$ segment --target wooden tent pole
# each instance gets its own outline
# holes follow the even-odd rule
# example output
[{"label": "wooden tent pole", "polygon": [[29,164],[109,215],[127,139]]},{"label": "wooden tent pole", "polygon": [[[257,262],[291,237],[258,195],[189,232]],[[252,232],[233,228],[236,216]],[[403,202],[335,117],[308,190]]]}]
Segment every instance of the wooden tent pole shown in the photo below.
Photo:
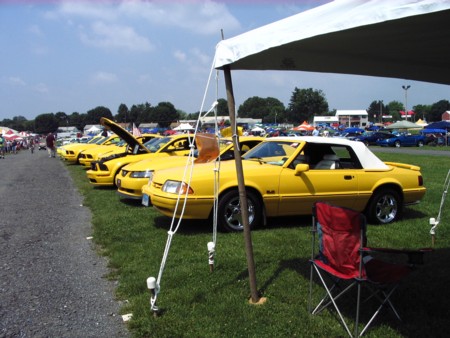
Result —
[{"label": "wooden tent pole", "polygon": [[255,266],[253,252],[253,248],[250,228],[248,220],[248,213],[247,196],[245,186],[242,163],[236,121],[235,102],[232,84],[231,73],[229,65],[223,68],[225,81],[228,105],[230,121],[232,130],[235,162],[236,168],[241,211],[246,254],[249,277],[249,281],[251,293],[251,303],[258,303],[260,299],[257,289]]}]

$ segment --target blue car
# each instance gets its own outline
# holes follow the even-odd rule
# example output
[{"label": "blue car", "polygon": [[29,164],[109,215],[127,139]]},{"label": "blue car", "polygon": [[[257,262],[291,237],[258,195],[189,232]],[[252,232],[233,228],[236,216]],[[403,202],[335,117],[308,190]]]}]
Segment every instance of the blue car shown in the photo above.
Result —
[{"label": "blue car", "polygon": [[399,135],[391,135],[387,138],[382,140],[378,140],[376,143],[380,146],[400,147],[409,146],[415,146],[422,147],[425,143],[425,136],[421,135],[401,134],[397,134]]},{"label": "blue car", "polygon": [[378,140],[383,140],[387,138],[391,137],[392,133],[387,132],[371,131],[367,131],[362,134],[354,138],[354,140],[362,142],[367,146],[372,145],[376,145]]}]

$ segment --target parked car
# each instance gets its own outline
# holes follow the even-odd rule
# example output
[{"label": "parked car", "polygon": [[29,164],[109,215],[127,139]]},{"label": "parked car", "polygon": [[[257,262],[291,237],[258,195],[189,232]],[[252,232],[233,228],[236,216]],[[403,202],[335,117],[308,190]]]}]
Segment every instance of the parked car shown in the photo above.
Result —
[{"label": "parked car", "polygon": [[[97,186],[115,186],[115,180],[121,169],[125,166],[131,163],[137,162],[144,159],[157,157],[162,158],[166,157],[187,155],[190,150],[190,141],[193,135],[187,134],[174,135],[152,139],[144,144],[136,141],[135,146],[125,153],[115,154],[111,155],[107,154],[96,161],[91,162],[91,169],[86,172],[88,178],[91,184]],[[123,138],[135,138],[121,127],[112,121],[102,118],[101,122],[104,126]]]},{"label": "parked car", "polygon": [[362,142],[367,146],[372,145],[376,145],[378,140],[382,140],[388,138],[393,134],[389,132],[369,131],[367,131],[362,134],[358,136],[356,136],[353,140]]},{"label": "parked car", "polygon": [[61,158],[67,162],[75,164],[79,164],[79,154],[83,151],[87,149],[94,148],[100,145],[116,144],[121,140],[117,135],[113,135],[108,137],[105,137],[100,135],[95,137],[85,143],[79,143],[71,144],[64,146],[60,147],[57,151]]},{"label": "parked car", "polygon": [[156,134],[142,134],[142,136],[136,137],[128,137],[125,139],[121,139],[117,144],[103,145],[93,148],[87,149],[83,151],[79,154],[79,163],[84,166],[90,168],[92,162],[98,160],[99,157],[109,156],[113,154],[123,154],[128,152],[131,153],[136,146],[138,142],[142,144],[160,136]]},{"label": "parked car", "polygon": [[[143,197],[142,190],[143,186],[147,184],[155,171],[184,165],[188,163],[186,156],[173,156],[162,161],[153,157],[130,164],[122,168],[122,169],[116,178],[116,185],[118,188],[118,192],[123,198],[136,199],[140,199]],[[234,159],[234,148],[231,138],[222,138],[219,142],[219,156],[221,161],[230,160]],[[241,136],[239,139],[241,152],[244,153],[252,148],[265,139],[263,137],[249,136]],[[142,201],[144,205],[149,205],[149,200]],[[197,151],[196,151],[193,158],[194,162],[197,155]]]},{"label": "parked car", "polygon": [[[403,206],[420,202],[426,191],[419,166],[390,162],[384,163],[361,142],[338,138],[306,137],[280,137],[267,139],[243,155],[242,163],[247,196],[249,219],[250,226],[254,227],[265,222],[266,217],[305,215],[311,214],[313,202],[323,201],[365,212],[371,222],[383,224],[392,222],[401,217]],[[156,171],[144,192],[148,194],[154,207],[166,216],[181,217],[181,206],[186,202],[183,217],[189,219],[208,219],[212,215],[214,198],[213,169],[212,164],[197,164],[190,180],[183,180],[183,169],[175,168]],[[221,164],[218,192],[218,225],[223,229],[229,231],[242,231],[239,194],[236,170],[234,160]]]},{"label": "parked car", "polygon": [[416,146],[420,147],[424,146],[426,141],[425,136],[418,134],[414,135],[405,133],[395,135],[393,134],[387,138],[376,141],[377,145],[382,146],[389,147],[387,146],[393,147]]}]

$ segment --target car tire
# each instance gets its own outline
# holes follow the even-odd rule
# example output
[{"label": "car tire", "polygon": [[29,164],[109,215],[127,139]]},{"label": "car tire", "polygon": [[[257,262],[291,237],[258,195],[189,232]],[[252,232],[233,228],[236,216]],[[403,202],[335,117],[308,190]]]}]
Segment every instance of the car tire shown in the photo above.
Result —
[{"label": "car tire", "polygon": [[397,191],[393,189],[387,188],[383,188],[376,191],[373,195],[369,203],[367,210],[367,216],[370,222],[374,224],[387,224],[393,222],[401,217],[402,210],[402,206],[401,199]]},{"label": "car tire", "polygon": [[397,141],[394,143],[395,147],[400,148],[401,146],[401,145],[400,141]]},{"label": "car tire", "polygon": [[418,141],[417,146],[419,147],[423,147],[424,145],[423,141]]},{"label": "car tire", "polygon": [[[243,230],[243,224],[241,218],[240,203],[239,192],[236,190],[229,191],[219,198],[218,209],[218,227],[222,230],[228,232],[238,232]],[[249,223],[250,229],[256,224],[260,224],[262,217],[262,209],[261,202],[254,193],[247,191],[247,199]]]},{"label": "car tire", "polygon": [[369,143],[366,139],[366,141],[364,141],[365,146],[368,147],[369,147]]}]

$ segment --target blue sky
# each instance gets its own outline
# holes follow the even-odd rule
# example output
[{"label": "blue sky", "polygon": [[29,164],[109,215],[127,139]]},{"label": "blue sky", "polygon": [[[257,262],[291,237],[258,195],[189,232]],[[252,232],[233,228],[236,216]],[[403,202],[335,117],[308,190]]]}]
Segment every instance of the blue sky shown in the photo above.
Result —
[{"label": "blue sky", "polygon": [[[205,98],[204,110],[208,110],[215,98],[226,98],[223,76],[219,73],[217,83],[214,77],[206,95],[205,91],[207,86],[216,44],[221,38],[221,28],[227,38],[325,3],[328,0],[286,1],[206,1],[200,0],[174,1],[24,1],[0,0],[0,42],[2,49],[0,56],[0,120],[17,116],[33,119],[39,114],[63,112],[70,114],[74,112],[84,113],[98,106],[106,106],[115,114],[120,104],[132,105],[148,102],[154,106],[165,100],[173,103],[175,107],[188,113],[199,111]],[[345,75],[299,72],[271,72],[240,71],[232,73],[237,106],[251,96],[275,97],[287,105],[295,87],[323,90],[331,109],[366,109],[373,100],[382,100],[386,103],[395,100],[404,103],[405,95],[402,85],[411,85],[407,93],[408,109],[417,104],[431,104],[443,99],[450,100],[450,86],[404,80]]]}]

